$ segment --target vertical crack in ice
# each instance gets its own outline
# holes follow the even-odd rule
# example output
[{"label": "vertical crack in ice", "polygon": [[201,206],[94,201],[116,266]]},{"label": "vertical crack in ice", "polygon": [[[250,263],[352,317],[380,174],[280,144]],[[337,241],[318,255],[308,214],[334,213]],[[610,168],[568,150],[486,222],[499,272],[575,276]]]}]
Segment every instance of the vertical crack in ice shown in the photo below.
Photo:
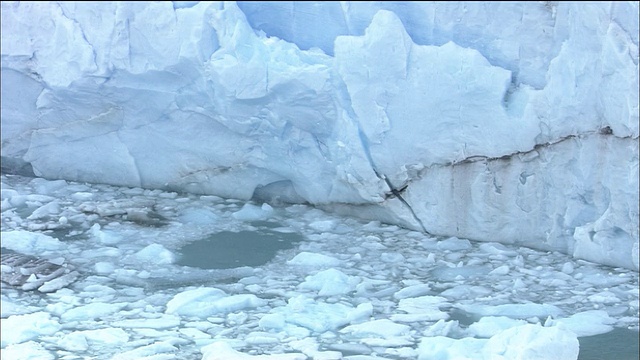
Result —
[{"label": "vertical crack in ice", "polygon": [[374,168],[374,171],[379,178],[383,179],[389,188],[393,195],[397,197],[403,204],[407,206],[413,217],[418,223],[421,227],[422,231],[427,234],[430,234],[426,229],[422,221],[417,215],[409,203],[402,197],[401,192],[402,190],[406,189],[407,185],[405,185],[402,189],[398,190],[390,181],[384,174],[379,174]]},{"label": "vertical crack in ice", "polygon": [[96,70],[99,69],[98,63],[97,60],[98,56],[96,50],[94,46],[88,39],[82,26],[76,19],[72,18],[65,13],[65,9],[58,3],[55,5],[57,5],[62,15],[70,21],[77,26],[83,39],[91,49],[92,54],[93,56],[92,60]]},{"label": "vertical crack in ice", "polygon": [[374,162],[370,151],[369,142],[367,137],[364,133],[359,123],[357,123],[358,134],[364,152],[367,159],[368,160],[373,171],[377,177],[385,182],[389,188],[392,194],[398,198],[409,210],[416,221],[420,226],[423,232],[427,234],[430,234],[426,229],[422,221],[417,215],[409,203],[402,197],[401,192],[406,186],[399,190],[390,182],[386,175],[380,173],[377,167]]},{"label": "vertical crack in ice", "polygon": [[364,152],[366,157],[369,162],[371,167],[378,177],[380,177],[378,174],[377,169],[371,155],[370,151],[369,142],[367,137],[364,133],[359,123],[357,123],[358,131],[358,135]]},{"label": "vertical crack in ice", "polygon": [[144,186],[142,178],[142,174],[138,165],[135,157],[131,152],[129,148],[125,142],[122,138],[120,132],[122,129],[122,124],[121,127],[118,129],[114,131],[123,148],[127,151],[126,152],[130,159],[132,165],[136,172],[137,178],[137,182],[140,187]]}]

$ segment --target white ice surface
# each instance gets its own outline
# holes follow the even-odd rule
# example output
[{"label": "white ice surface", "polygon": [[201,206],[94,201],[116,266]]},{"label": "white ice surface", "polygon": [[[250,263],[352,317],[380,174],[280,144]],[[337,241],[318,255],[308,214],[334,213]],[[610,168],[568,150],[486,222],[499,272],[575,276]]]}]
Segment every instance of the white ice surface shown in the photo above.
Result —
[{"label": "white ice surface", "polygon": [[[56,193],[70,180],[166,190],[169,198],[177,191],[257,201],[234,211],[236,220],[258,219],[272,211],[262,202],[322,205],[326,209],[444,236],[528,246],[547,251],[558,251],[602,264],[638,270],[639,188],[638,2],[403,2],[7,2],[2,2],[2,74],[1,131],[3,168],[61,181],[37,184],[38,192]],[[65,204],[3,194],[2,207],[41,203],[30,215],[32,221],[57,215]],[[83,209],[103,216],[122,212],[124,203]],[[313,219],[308,224],[319,231],[330,231],[334,221]],[[90,191],[78,186],[73,199],[90,201]],[[140,209],[129,209],[128,217],[142,219]],[[184,212],[183,221],[192,221],[198,214]],[[402,190],[403,203],[391,191]],[[32,222],[30,230],[47,230]]]},{"label": "white ice surface", "polygon": [[[472,359],[478,354],[527,359],[561,353],[567,359],[577,358],[577,337],[605,333],[618,326],[638,330],[638,273],[620,268],[604,267],[555,252],[545,252],[494,243],[478,243],[458,238],[434,238],[412,230],[334,215],[306,206],[273,207],[264,213],[262,205],[202,196],[69,182],[61,187],[43,180],[2,175],[2,189],[7,201],[39,195],[39,204],[22,203],[2,209],[2,247],[63,258],[82,274],[77,281],[53,293],[23,292],[2,284],[2,354],[13,359],[52,359],[67,356],[113,359],[332,359],[349,358],[431,359],[436,355],[443,359]],[[305,238],[293,248],[279,252],[270,263],[252,268],[206,270],[176,265],[168,259],[184,245],[220,231],[256,231],[263,225]],[[61,206],[56,216],[29,219],[30,213],[55,200]],[[162,225],[129,218],[128,214],[146,211],[147,218],[164,218]],[[254,209],[264,217],[245,220],[234,216],[243,209]],[[93,196],[73,196],[81,189]],[[35,227],[53,229],[40,231],[24,230]],[[329,230],[317,225],[333,223]],[[62,226],[58,219],[62,217],[69,220]]]}]

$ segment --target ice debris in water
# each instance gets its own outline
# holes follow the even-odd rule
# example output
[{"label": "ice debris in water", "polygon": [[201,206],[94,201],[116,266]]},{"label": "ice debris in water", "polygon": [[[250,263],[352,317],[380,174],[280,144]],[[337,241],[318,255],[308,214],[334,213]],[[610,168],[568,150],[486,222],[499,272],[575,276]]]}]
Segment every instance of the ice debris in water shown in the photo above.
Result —
[{"label": "ice debris in water", "polygon": [[[577,337],[601,334],[616,328],[638,329],[638,273],[627,270],[600,266],[555,252],[545,252],[494,243],[479,243],[457,238],[438,238],[393,226],[339,217],[302,205],[275,207],[205,196],[181,195],[160,191],[66,182],[47,186],[47,181],[2,175],[3,200],[14,205],[2,208],[2,356],[52,359],[69,355],[117,359],[163,358],[226,359],[304,359],[377,358],[408,359],[496,357],[532,359],[536,356],[577,358]],[[267,230],[273,238],[298,233],[302,238],[292,247],[283,249],[264,265],[223,269],[205,269],[176,263],[177,250],[202,239],[204,234],[231,232],[260,237]],[[126,216],[150,205],[165,221],[161,224],[133,221]],[[28,217],[36,210],[55,201],[47,216]],[[36,188],[48,193],[35,194]],[[254,249],[245,249],[248,257]]]}]

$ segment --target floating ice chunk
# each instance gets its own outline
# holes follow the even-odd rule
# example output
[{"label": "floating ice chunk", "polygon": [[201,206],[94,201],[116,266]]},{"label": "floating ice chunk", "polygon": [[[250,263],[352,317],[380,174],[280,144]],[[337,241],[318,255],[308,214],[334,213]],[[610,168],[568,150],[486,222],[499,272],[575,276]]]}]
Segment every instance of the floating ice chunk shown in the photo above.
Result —
[{"label": "floating ice chunk", "polygon": [[506,275],[509,273],[510,269],[508,265],[503,265],[499,267],[498,267],[493,270],[489,272],[489,275]]},{"label": "floating ice chunk", "polygon": [[574,267],[572,262],[565,262],[567,263],[563,264],[561,271],[566,274],[570,274],[574,272]]},{"label": "floating ice chunk", "polygon": [[31,232],[20,230],[15,230],[13,231],[1,232],[0,237],[2,240],[2,247],[8,249],[24,254],[31,255],[43,255],[43,251],[51,250],[52,251],[65,249],[66,245],[58,240],[45,234]]},{"label": "floating ice chunk", "polygon": [[451,281],[463,279],[471,279],[481,277],[486,275],[492,270],[490,266],[482,265],[469,265],[467,266],[457,267],[443,266],[435,268],[431,273],[434,278],[440,281]]},{"label": "floating ice chunk", "polygon": [[23,200],[21,199],[22,203],[26,202],[29,203],[39,203],[41,204],[55,200],[55,197],[45,195],[35,194],[26,194],[28,195],[24,195],[24,199]]},{"label": "floating ice chunk", "polygon": [[448,305],[445,298],[437,296],[419,296],[421,297],[416,297],[401,299],[398,305],[398,309],[407,313],[408,314],[396,313],[391,315],[390,319],[394,321],[403,322],[428,321],[445,320],[449,318],[448,313],[442,311],[438,308],[444,305]]},{"label": "floating ice chunk", "polygon": [[415,284],[417,285],[412,285],[404,288],[398,291],[394,294],[394,298],[399,300],[402,299],[419,296],[428,294],[431,290],[429,284]]},{"label": "floating ice chunk", "polygon": [[398,263],[403,263],[405,262],[405,258],[401,253],[393,252],[383,252],[380,256],[380,260],[387,263],[393,263],[391,264]]},{"label": "floating ice chunk", "polygon": [[261,328],[266,330],[270,329],[279,330],[284,328],[286,324],[285,317],[281,314],[275,313],[277,314],[266,314],[260,319],[258,323]]},{"label": "floating ice chunk", "polygon": [[57,345],[64,349],[68,351],[84,351],[88,349],[89,345],[86,338],[81,331],[77,331],[66,335],[61,339],[57,343]]},{"label": "floating ice chunk", "polygon": [[355,309],[348,313],[347,317],[350,323],[354,324],[355,323],[359,323],[368,320],[372,315],[373,311],[373,307],[372,303],[368,302],[369,303],[363,303],[358,305]]},{"label": "floating ice chunk", "polygon": [[49,313],[41,312],[37,312],[31,314],[10,316],[0,322],[1,344],[2,348],[8,345],[21,343],[30,340],[34,339],[42,335],[53,335],[62,327],[56,320],[52,319]]},{"label": "floating ice chunk", "polygon": [[509,248],[502,244],[493,242],[485,243],[479,245],[479,249],[484,252],[491,254],[497,255],[514,256],[514,257],[518,255],[518,253],[512,249]]},{"label": "floating ice chunk", "polygon": [[492,290],[486,287],[481,286],[477,286],[462,284],[443,291],[443,292],[439,294],[448,298],[461,299],[467,299],[490,295],[492,292]]},{"label": "floating ice chunk", "polygon": [[445,250],[454,251],[467,250],[471,248],[472,246],[469,240],[463,239],[459,239],[456,237],[452,237],[445,240],[439,241],[436,246],[438,250],[445,251]]},{"label": "floating ice chunk", "polygon": [[258,345],[273,344],[280,343],[281,339],[277,334],[275,334],[264,332],[252,332],[246,335],[244,340],[247,344],[254,345]]},{"label": "floating ice chunk", "polygon": [[0,307],[0,318],[4,319],[12,315],[19,315],[36,312],[39,308],[38,307],[28,306],[22,303],[19,298],[15,299],[10,298],[3,294],[0,297],[1,306]]},{"label": "floating ice chunk", "polygon": [[4,200],[9,199],[10,199],[15,196],[18,196],[19,194],[16,190],[4,188],[4,184],[3,186],[0,190],[0,199]]},{"label": "floating ice chunk", "polygon": [[399,324],[387,319],[378,319],[354,325],[348,326],[340,330],[340,333],[344,333],[349,334],[355,337],[365,338],[366,337],[375,337],[386,338],[404,335],[408,335],[410,331],[411,327],[407,325]]},{"label": "floating ice chunk", "polygon": [[411,327],[406,325],[397,324],[387,319],[371,320],[361,324],[347,326],[339,332],[345,334],[349,334],[351,337],[360,338],[360,342],[371,346],[394,347],[413,345],[414,342],[410,335]]},{"label": "floating ice chunk", "polygon": [[527,360],[530,359],[564,359],[568,360],[577,359],[579,350],[579,343],[576,335],[571,331],[560,326],[547,327],[531,324],[526,324],[508,329],[494,336],[487,341],[483,351],[485,358],[500,360],[517,359]]},{"label": "floating ice chunk", "polygon": [[326,303],[307,298],[301,295],[289,299],[287,306],[280,310],[285,317],[287,323],[297,325],[319,333],[330,330],[334,330],[349,323],[349,314],[353,311],[352,307],[339,303]]},{"label": "floating ice chunk", "polygon": [[468,338],[456,339],[440,336],[426,337],[422,339],[418,347],[418,360],[429,360],[433,359],[444,360],[475,360],[481,357],[482,349],[487,341],[483,339]]},{"label": "floating ice chunk", "polygon": [[61,315],[61,321],[66,322],[93,319],[110,315],[124,308],[128,304],[122,303],[116,303],[112,304],[108,303],[97,302],[72,308]]},{"label": "floating ice chunk", "polygon": [[[5,199],[0,202],[0,209],[4,212],[14,207],[11,203],[9,199]],[[14,221],[20,220],[22,219],[17,216],[15,216],[14,219],[15,219]],[[8,214],[8,212],[4,213],[7,214]]]},{"label": "floating ice chunk", "polygon": [[334,220],[317,220],[319,221],[310,222],[308,226],[313,229],[317,231],[323,232],[327,232],[335,228],[336,226],[336,221]]},{"label": "floating ice chunk", "polygon": [[41,206],[35,210],[34,210],[32,214],[27,217],[28,220],[37,220],[45,218],[51,215],[60,214],[60,207],[59,202],[54,200],[46,204]]},{"label": "floating ice chunk", "polygon": [[13,360],[52,360],[57,358],[53,354],[48,351],[39,343],[32,341],[28,341],[28,342],[17,344],[7,346],[2,348],[2,359]]},{"label": "floating ice chunk", "polygon": [[110,345],[115,344],[120,344],[128,342],[130,336],[125,331],[119,328],[104,328],[106,329],[87,330],[79,332],[92,344],[106,344]]},{"label": "floating ice chunk", "polygon": [[190,338],[194,339],[194,341],[204,339],[210,339],[211,335],[204,332],[195,328],[181,328],[177,330],[182,334]]},{"label": "floating ice chunk", "polygon": [[590,302],[597,303],[613,304],[618,303],[621,301],[615,294],[609,291],[604,291],[588,296],[587,298]]},{"label": "floating ice chunk", "polygon": [[[436,310],[440,306],[448,305],[447,299],[443,297],[437,296],[421,296],[417,297],[402,299],[399,302],[398,309],[405,312],[410,313],[418,313],[435,308]],[[438,319],[432,319],[435,320],[440,320]]]},{"label": "floating ice chunk", "polygon": [[290,341],[288,344],[292,349],[300,351],[306,355],[310,358],[316,360],[338,360],[343,359],[342,353],[337,351],[318,351],[319,344],[312,338],[304,338],[306,339],[296,340]]},{"label": "floating ice chunk", "polygon": [[94,266],[95,269],[97,274],[104,275],[112,274],[115,268],[114,264],[113,264],[109,262],[96,262]]},{"label": "floating ice chunk", "polygon": [[554,305],[544,304],[529,303],[527,304],[514,304],[494,305],[496,306],[475,304],[469,305],[457,305],[456,307],[468,313],[469,313],[481,316],[504,316],[517,319],[525,319],[533,317],[544,318],[549,316],[556,317],[562,314],[562,310]]},{"label": "floating ice chunk", "polygon": [[608,276],[600,272],[594,272],[592,273],[580,273],[574,274],[574,278],[579,279],[583,282],[591,284],[597,286],[609,287],[627,282],[627,279],[620,277],[614,277]]},{"label": "floating ice chunk", "polygon": [[51,280],[45,281],[43,285],[37,288],[39,291],[45,293],[53,292],[63,288],[74,282],[79,276],[79,273],[75,271],[70,272],[58,277]]},{"label": "floating ice chunk", "polygon": [[94,194],[90,192],[77,192],[73,194],[72,193],[71,197],[73,200],[80,201],[85,201],[89,200],[93,198]]},{"label": "floating ice chunk", "polygon": [[327,270],[321,271],[314,275],[306,277],[305,281],[298,286],[303,289],[317,290],[319,296],[330,296],[346,294],[354,290],[361,280],[356,277],[349,276],[338,270],[332,268]]},{"label": "floating ice chunk", "polygon": [[265,300],[259,298],[252,294],[243,294],[228,296],[221,290],[214,288],[199,288],[201,289],[190,290],[180,293],[173,297],[167,304],[166,313],[204,318],[221,313],[227,313],[249,308],[255,308],[266,304]]},{"label": "floating ice chunk", "polygon": [[122,241],[122,237],[113,232],[109,231],[101,230],[101,226],[98,224],[94,224],[89,231],[90,235],[103,244],[108,245],[113,245],[118,243]]},{"label": "floating ice chunk", "polygon": [[208,209],[203,208],[195,209],[191,208],[183,211],[183,213],[179,216],[179,220],[183,223],[189,223],[199,225],[209,225],[215,223],[219,217],[215,213]]},{"label": "floating ice chunk", "polygon": [[611,318],[606,311],[600,310],[590,310],[572,315],[567,318],[553,319],[549,318],[545,323],[545,327],[561,324],[566,328],[572,331],[579,337],[590,336],[607,333],[614,329],[610,324],[615,324],[615,319]]},{"label": "floating ice chunk", "polygon": [[130,319],[112,322],[113,326],[121,327],[126,328],[137,328],[160,329],[170,329],[178,327],[180,324],[180,318],[177,316],[165,314],[157,318],[152,318]]},{"label": "floating ice chunk", "polygon": [[330,256],[314,253],[306,252],[302,252],[287,262],[287,264],[292,265],[306,266],[313,267],[329,267],[338,266],[341,262],[340,260]]},{"label": "floating ice chunk", "polygon": [[188,308],[193,304],[205,301],[209,301],[219,299],[227,295],[225,292],[216,288],[211,288],[204,287],[196,289],[182,292],[174,296],[167,304],[166,313],[170,314],[175,313],[180,313],[181,310]]},{"label": "floating ice chunk", "polygon": [[49,195],[53,194],[59,190],[64,188],[68,186],[68,183],[64,180],[48,180],[41,178],[35,178],[29,182],[34,189],[36,193],[45,195]]},{"label": "floating ice chunk", "polygon": [[247,309],[254,308],[265,305],[267,302],[252,294],[240,294],[238,295],[232,295],[228,297],[223,298],[215,302],[211,308],[217,309],[217,312],[224,312],[226,313],[236,311],[243,309]]},{"label": "floating ice chunk", "polygon": [[111,287],[103,285],[97,284],[93,285],[89,285],[83,288],[82,292],[79,295],[83,297],[104,298],[110,297],[119,292]]},{"label": "floating ice chunk", "polygon": [[415,342],[410,335],[403,335],[401,336],[397,336],[381,338],[377,337],[369,337],[360,339],[361,343],[374,347],[392,348],[397,347],[404,347],[411,346],[415,344]]},{"label": "floating ice chunk", "polygon": [[159,357],[158,354],[169,353],[176,353],[179,349],[172,344],[170,340],[158,342],[149,345],[143,346],[133,350],[127,351],[123,353],[118,354],[112,357],[111,360],[127,360],[156,359],[160,360],[169,359],[174,359],[174,356],[167,356]]},{"label": "floating ice chunk", "polygon": [[448,336],[453,333],[460,333],[461,331],[458,320],[449,321],[445,321],[443,318],[423,331],[423,335],[428,337],[441,336]]},{"label": "floating ice chunk", "polygon": [[468,333],[473,336],[483,338],[489,338],[505,330],[513,327],[527,324],[527,321],[515,319],[503,316],[487,316],[472,324],[468,328]]},{"label": "floating ice chunk", "polygon": [[120,345],[129,341],[129,335],[123,330],[119,328],[104,328],[106,329],[101,329],[78,331],[73,332],[64,336],[58,343],[59,346],[70,351],[76,351],[87,350],[91,346]]},{"label": "floating ice chunk", "polygon": [[297,353],[273,354],[269,355],[254,355],[254,356],[237,351],[227,342],[223,341],[217,341],[201,348],[201,352],[203,355],[202,360],[306,360],[307,356],[303,354]]},{"label": "floating ice chunk", "polygon": [[157,264],[172,264],[175,260],[175,255],[170,251],[163,246],[159,244],[151,244],[139,251],[135,254],[136,258],[142,261]]},{"label": "floating ice chunk", "polygon": [[379,250],[386,249],[387,247],[381,243],[381,239],[379,237],[371,235],[369,235],[363,238],[361,244],[359,245],[363,247],[370,250]]},{"label": "floating ice chunk", "polygon": [[269,218],[273,213],[273,208],[269,205],[265,203],[260,207],[248,203],[243,206],[241,210],[233,213],[232,215],[235,219],[243,221],[250,221],[263,220]]}]

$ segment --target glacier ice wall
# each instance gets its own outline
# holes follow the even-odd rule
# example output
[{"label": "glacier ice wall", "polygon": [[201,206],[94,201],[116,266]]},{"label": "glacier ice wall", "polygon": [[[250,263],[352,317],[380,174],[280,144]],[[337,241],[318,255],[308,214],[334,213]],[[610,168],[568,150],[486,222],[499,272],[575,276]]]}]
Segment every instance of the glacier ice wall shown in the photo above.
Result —
[{"label": "glacier ice wall", "polygon": [[638,3],[492,2],[2,2],[2,150],[3,170],[32,172],[42,177],[184,191],[263,201],[315,204],[332,210],[393,223],[434,234],[504,242],[563,252],[596,262],[638,270]]}]

